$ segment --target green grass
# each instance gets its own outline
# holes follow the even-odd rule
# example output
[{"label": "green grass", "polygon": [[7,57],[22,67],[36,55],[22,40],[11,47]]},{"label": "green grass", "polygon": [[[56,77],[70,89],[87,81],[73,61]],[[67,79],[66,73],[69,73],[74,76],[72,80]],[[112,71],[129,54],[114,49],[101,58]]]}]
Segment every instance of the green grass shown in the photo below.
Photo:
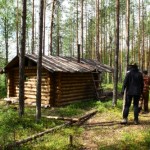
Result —
[{"label": "green grass", "polygon": [[[81,150],[87,148],[88,146],[92,148],[92,143],[96,144],[98,149],[103,150],[144,150],[148,150],[150,146],[150,134],[149,123],[150,125],[149,117],[141,116],[140,120],[143,120],[143,125],[139,126],[130,125],[128,126],[123,126],[117,123],[117,121],[122,119],[122,98],[118,99],[116,107],[112,107],[112,98],[110,98],[106,101],[102,102],[94,100],[79,102],[65,106],[53,108],[47,108],[49,109],[42,108],[42,115],[58,116],[67,117],[80,117],[84,115],[88,111],[93,110],[98,110],[98,113],[92,118],[96,117],[93,123],[98,121],[98,125],[96,124],[88,128],[81,126],[82,127],[74,126],[70,126],[60,129],[48,134],[46,134],[42,137],[35,140],[27,143],[19,147],[13,149],[20,150],[42,150],[40,149],[49,150]],[[40,122],[36,124],[35,117],[35,107],[25,107],[25,115],[21,118],[18,117],[18,106],[12,106],[14,105],[7,106],[0,100],[0,145],[3,147],[8,144],[14,142],[14,140],[19,140],[24,139],[35,134],[46,130],[47,129],[55,127],[64,123],[64,121],[42,118]],[[132,122],[133,118],[133,110],[131,107],[129,117],[129,121]],[[71,136],[73,137],[73,145],[70,145],[69,137]],[[112,89],[112,85],[106,85],[107,89]],[[87,141],[85,145],[86,139]]]},{"label": "green grass", "polygon": [[[1,137],[0,144],[3,146],[16,140],[24,139],[27,137],[45,130],[48,128],[54,127],[63,123],[63,121],[61,121],[50,119],[46,119],[42,118],[42,120],[37,124],[33,115],[29,115],[28,112],[35,114],[35,108],[31,107],[25,109],[25,114],[23,118],[18,118],[18,111],[10,107],[4,105],[0,111],[0,139]],[[139,150],[140,145],[145,150],[150,146],[150,130],[146,128],[141,132],[141,131],[134,129],[134,131],[131,129],[127,129],[121,130],[120,135],[117,135],[119,139],[115,140],[116,139],[115,134],[111,133],[111,132],[119,130],[120,126],[116,124],[111,129],[108,125],[109,128],[100,127],[91,129],[92,134],[94,131],[94,136],[97,137],[101,135],[104,138],[100,138],[100,141],[96,141],[97,145],[101,144],[100,145],[100,150],[124,150],[128,149],[131,150],[135,149]],[[43,149],[48,150],[75,150],[84,149],[84,143],[83,145],[84,139],[81,138],[86,130],[87,133],[86,128],[82,127],[72,126],[73,127],[68,127],[61,129],[49,134],[47,134],[40,138],[34,141],[25,144],[20,147],[18,147],[15,149],[28,150],[34,149],[37,150]],[[62,116],[75,117],[79,117],[92,109],[97,109],[98,113],[97,115],[108,121],[108,122],[112,120],[117,118],[121,118],[122,100],[118,100],[118,104],[117,107],[112,107],[111,99],[106,102],[95,101],[93,100],[86,102],[80,102],[72,104],[58,108],[46,109],[42,109],[42,113],[52,115]],[[73,137],[73,144],[71,147],[69,140],[70,135],[74,136]],[[111,143],[114,137],[114,144]],[[113,134],[113,137],[109,136],[109,134]],[[122,127],[126,129],[126,126]],[[15,134],[15,140],[14,137],[14,132]],[[88,137],[89,139],[93,137]],[[109,140],[111,141],[109,144]],[[112,140],[109,139],[112,138]]]}]

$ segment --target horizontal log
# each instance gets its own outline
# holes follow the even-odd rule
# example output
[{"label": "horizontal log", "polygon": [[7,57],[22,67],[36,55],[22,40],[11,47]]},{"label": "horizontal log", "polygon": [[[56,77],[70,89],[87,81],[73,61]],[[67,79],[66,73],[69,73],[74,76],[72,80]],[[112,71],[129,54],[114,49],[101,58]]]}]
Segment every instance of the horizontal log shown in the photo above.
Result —
[{"label": "horizontal log", "polygon": [[[37,84],[37,80],[33,81],[34,80],[30,81],[24,81],[24,84],[26,85],[30,84],[28,85],[33,85],[31,84],[36,85]],[[48,81],[42,81],[41,84],[44,85],[49,85],[51,83]],[[14,84],[17,85],[19,85],[19,80],[14,80]]]},{"label": "horizontal log", "polygon": [[[36,93],[36,86],[29,85],[25,85],[24,90],[27,91],[35,91]],[[47,86],[43,87],[42,85],[41,90],[41,91],[45,92],[43,91],[48,92],[50,92],[50,90],[53,90],[49,87],[51,86]],[[12,89],[15,89],[19,91],[19,87],[16,86],[16,87]]]},{"label": "horizontal log", "polygon": [[67,85],[78,84],[93,84],[92,80],[88,80],[84,81],[85,80],[79,81],[80,80],[76,80],[72,81],[63,81],[59,83]]},{"label": "horizontal log", "polygon": [[77,83],[63,84],[62,83],[61,88],[70,87],[77,86],[75,87],[82,86],[90,87],[91,85],[95,86],[93,85],[95,84],[89,83],[83,82],[85,83]]},{"label": "horizontal log", "polygon": [[[31,98],[32,99],[36,99],[36,95],[25,94],[25,98],[26,96],[29,100]],[[47,100],[50,99],[50,96],[41,96],[42,101],[43,100]],[[18,96],[19,93],[16,93],[15,96]]]},{"label": "horizontal log", "polygon": [[91,73],[83,73],[79,72],[81,73],[63,73],[62,72],[61,77],[71,77],[69,76],[74,77],[80,76],[78,77],[86,76],[84,77],[91,75]]},{"label": "horizontal log", "polygon": [[72,97],[68,97],[64,98],[64,97],[60,99],[56,99],[56,103],[59,102],[61,103],[62,102],[75,101],[73,100],[77,101],[75,100],[79,101],[77,100],[87,99],[91,99],[95,98],[95,95],[87,95],[89,96],[85,95],[81,95],[81,96]]},{"label": "horizontal log", "polygon": [[88,93],[92,93],[95,91],[91,89],[86,88],[88,89],[77,89],[71,90],[73,89],[68,90],[70,89],[60,91],[56,91],[56,93],[61,93],[59,94],[63,95],[75,94],[79,93],[83,94]]},{"label": "horizontal log", "polygon": [[82,97],[83,96],[93,95],[94,93],[91,91],[90,90],[87,94],[87,92],[77,93],[70,93],[63,95],[61,95],[61,98],[73,97],[80,96]]},{"label": "horizontal log", "polygon": [[[88,77],[83,77],[85,76],[81,77],[75,77],[69,76],[71,77],[65,77],[61,78],[61,82],[62,80],[63,82],[66,81],[73,81],[74,80],[79,81],[84,80],[84,81],[88,80],[92,80],[92,76]],[[58,77],[57,79],[59,79]]]},{"label": "horizontal log", "polygon": [[78,99],[69,101],[64,101],[56,102],[55,105],[57,106],[61,106],[71,104],[76,102],[80,102],[92,100],[90,99],[84,98],[86,99],[82,99],[78,100],[80,99],[76,100]]},{"label": "horizontal log", "polygon": [[[25,88],[31,88],[36,89],[36,85],[25,85]],[[42,85],[41,87],[42,89],[46,89],[50,87],[49,85]],[[19,89],[19,85],[16,84],[15,87],[15,89]]]},{"label": "horizontal log", "polygon": [[[37,81],[37,78],[34,76],[35,77],[31,76],[27,76],[27,81],[24,82],[31,81]],[[47,76],[42,77],[44,76],[42,76],[41,80],[42,82],[50,80],[47,78]],[[15,77],[14,76],[13,81],[19,81],[19,77]]]},{"label": "horizontal log", "polygon": [[38,138],[48,133],[51,133],[61,128],[71,124],[71,122],[68,122],[63,124],[50,129],[48,129],[45,131],[38,133],[27,138],[22,140],[17,141],[11,144],[9,144],[4,148],[8,149],[12,149],[12,147],[14,147],[15,145],[15,147],[28,142],[36,139],[37,138]]},{"label": "horizontal log", "polygon": [[[28,71],[33,72],[37,71],[37,67],[25,67],[25,71]],[[19,68],[17,66],[16,68],[12,68],[12,71],[17,72],[19,71]],[[42,72],[49,73],[46,69],[42,68]]]},{"label": "horizontal log", "polygon": [[[36,77],[37,75],[37,73],[35,72],[25,72],[25,75],[28,76]],[[13,75],[15,75],[16,78],[19,78],[19,72],[14,72]],[[42,74],[41,75],[46,77],[47,76],[48,78],[48,74],[46,72],[42,72]]]},{"label": "horizontal log", "polygon": [[[24,91],[25,96],[26,95],[30,95],[32,96],[36,95],[36,92],[32,91]],[[48,92],[43,92],[42,91],[41,96],[49,96],[51,94]],[[14,92],[17,94],[19,94],[19,91]]]},{"label": "horizontal log", "polygon": [[[25,104],[29,105],[36,106],[36,100],[34,99],[32,100],[25,100]],[[43,101],[42,99],[41,103],[41,107],[43,106],[47,106],[50,105],[49,102],[50,101]]]},{"label": "horizontal log", "polygon": [[77,118],[72,118],[66,117],[52,116],[46,116],[42,115],[42,117],[49,119],[62,120],[74,122],[76,122],[80,120]]}]

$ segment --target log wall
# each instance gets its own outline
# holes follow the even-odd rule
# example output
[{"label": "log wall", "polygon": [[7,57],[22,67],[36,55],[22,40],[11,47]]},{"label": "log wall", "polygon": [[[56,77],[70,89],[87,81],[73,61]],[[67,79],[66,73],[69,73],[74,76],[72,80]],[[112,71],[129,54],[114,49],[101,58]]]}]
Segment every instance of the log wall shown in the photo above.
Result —
[{"label": "log wall", "polygon": [[[36,67],[25,67],[25,98],[25,103],[30,103],[28,104],[36,103],[36,89],[37,79],[36,74],[37,70]],[[11,70],[8,75],[8,97],[19,97],[19,72],[18,68],[15,68]],[[41,94],[41,103],[47,105],[49,105],[50,101],[50,81],[49,72],[47,70],[43,69],[42,72],[42,82],[41,89],[42,93]]]},{"label": "log wall", "polygon": [[[58,106],[59,106],[77,101],[86,100],[92,99],[95,98],[95,94],[93,82],[91,73],[65,73],[61,72],[53,73],[48,72],[45,68],[42,71],[42,77],[41,98],[41,104],[45,105]],[[30,105],[35,105],[36,103],[36,82],[37,84],[36,77],[36,67],[26,67],[25,70],[25,103],[32,104]],[[19,97],[19,72],[18,68],[15,68],[8,72],[8,97]]]},{"label": "log wall", "polygon": [[56,103],[55,103],[57,106],[70,103],[76,101],[86,100],[93,99],[95,96],[94,87],[92,79],[92,77],[91,73],[59,73],[58,75],[57,73],[56,81],[57,85],[56,92]]}]

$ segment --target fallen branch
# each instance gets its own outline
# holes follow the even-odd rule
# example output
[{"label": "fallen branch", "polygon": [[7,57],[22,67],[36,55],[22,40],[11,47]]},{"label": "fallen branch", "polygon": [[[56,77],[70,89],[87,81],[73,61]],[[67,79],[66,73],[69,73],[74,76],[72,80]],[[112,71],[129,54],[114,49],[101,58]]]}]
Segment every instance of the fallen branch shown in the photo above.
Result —
[{"label": "fallen branch", "polygon": [[80,120],[77,118],[71,118],[65,117],[51,116],[42,116],[42,117],[50,119],[63,120],[67,121],[76,122]]},{"label": "fallen branch", "polygon": [[76,125],[79,126],[81,125],[90,118],[98,112],[96,111],[94,111],[85,115],[78,119],[80,120],[74,124]]},{"label": "fallen branch", "polygon": [[71,122],[68,122],[59,126],[57,126],[53,128],[47,130],[36,134],[25,139],[18,141],[15,142],[11,144],[7,144],[9,145],[5,146],[5,149],[10,149],[15,146],[19,146],[20,145],[28,142],[36,139],[37,138],[42,136],[48,133],[50,133],[56,131],[58,129],[62,128],[63,127],[71,124]]},{"label": "fallen branch", "polygon": [[98,112],[95,110],[91,112],[89,112],[83,116],[79,118],[72,118],[66,117],[52,116],[41,116],[48,119],[64,120],[67,121],[71,121],[72,123],[79,122],[82,120],[84,120],[84,119],[94,115]]},{"label": "fallen branch", "polygon": [[93,111],[91,112],[87,114],[86,114],[78,119],[79,118],[74,118],[60,117],[52,116],[54,117],[50,116],[41,116],[43,117],[51,119],[58,119],[70,121],[59,126],[57,126],[53,128],[47,130],[36,134],[29,137],[25,139],[18,141],[15,142],[7,145],[6,144],[5,149],[11,149],[16,146],[19,146],[20,145],[36,139],[48,133],[50,133],[56,131],[56,130],[71,124],[80,125],[92,116],[96,114],[97,112],[98,111]]},{"label": "fallen branch", "polygon": [[86,114],[78,119],[80,120],[78,121],[80,121],[91,116],[95,115],[97,112],[97,110],[95,110],[91,112]]}]

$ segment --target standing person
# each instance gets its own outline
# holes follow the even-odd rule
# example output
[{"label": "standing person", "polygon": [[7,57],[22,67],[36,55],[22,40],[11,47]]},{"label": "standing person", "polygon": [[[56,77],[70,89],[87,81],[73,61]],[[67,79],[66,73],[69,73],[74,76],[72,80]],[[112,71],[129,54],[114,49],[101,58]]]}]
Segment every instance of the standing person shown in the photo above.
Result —
[{"label": "standing person", "polygon": [[[126,95],[126,90],[124,90],[123,95],[123,105],[122,114],[123,112],[125,107]],[[127,75],[130,71],[131,68],[132,70],[132,65],[128,65],[127,68]]]},{"label": "standing person", "polygon": [[132,99],[133,97],[134,113],[134,123],[137,124],[139,123],[138,114],[139,111],[138,106],[141,93],[142,95],[143,89],[143,77],[141,71],[140,73],[137,65],[138,64],[129,65],[131,66],[131,67],[129,72],[127,73],[125,78],[124,81],[122,88],[122,93],[123,95],[126,89],[126,96],[124,108],[123,113],[123,121],[120,123],[125,124],[127,124],[128,119],[129,109],[131,105]]},{"label": "standing person", "polygon": [[149,112],[148,105],[149,97],[150,83],[150,77],[148,75],[148,71],[146,70],[144,70],[143,73],[144,86],[142,96],[141,94],[140,104],[138,105],[140,105],[139,109],[142,110],[143,108],[143,113],[148,113]]}]

